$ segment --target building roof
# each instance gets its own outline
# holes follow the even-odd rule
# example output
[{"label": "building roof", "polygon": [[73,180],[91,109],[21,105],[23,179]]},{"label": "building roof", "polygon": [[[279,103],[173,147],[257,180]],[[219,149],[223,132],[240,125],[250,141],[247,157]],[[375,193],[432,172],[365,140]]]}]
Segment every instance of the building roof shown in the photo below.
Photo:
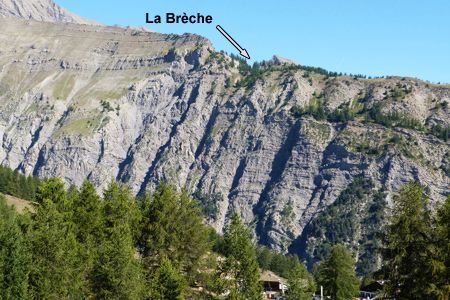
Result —
[{"label": "building roof", "polygon": [[260,272],[260,280],[264,282],[278,282],[284,284],[288,283],[287,282],[287,280],[281,277],[270,271],[266,270]]},{"label": "building roof", "polygon": [[382,290],[384,285],[384,281],[378,280],[379,281],[375,281],[365,286],[360,290],[364,291],[369,292],[374,292]]}]

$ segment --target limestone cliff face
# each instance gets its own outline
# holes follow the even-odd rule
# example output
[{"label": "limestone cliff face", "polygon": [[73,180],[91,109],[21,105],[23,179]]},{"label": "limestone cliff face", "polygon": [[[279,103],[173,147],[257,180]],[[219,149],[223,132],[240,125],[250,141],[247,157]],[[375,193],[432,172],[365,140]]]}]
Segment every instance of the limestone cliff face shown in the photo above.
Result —
[{"label": "limestone cliff face", "polygon": [[56,4],[51,0],[0,0],[0,16],[12,17],[49,22],[71,23],[97,25],[98,23],[90,21],[75,15],[67,11]]},{"label": "limestone cliff face", "polygon": [[[214,51],[208,41],[196,35],[166,35],[118,28],[46,23],[0,18],[0,136],[1,140],[0,161],[12,168],[43,177],[60,176],[69,184],[81,184],[84,179],[92,180],[101,189],[113,178],[128,183],[137,194],[163,180],[201,194],[217,206],[217,213],[211,214],[209,220],[218,230],[223,227],[230,212],[236,209],[253,229],[260,241],[284,252],[301,239],[304,228],[324,211],[358,178],[371,179],[374,191],[385,187],[387,200],[402,185],[410,180],[417,180],[430,187],[430,195],[437,202],[450,193],[450,143],[431,134],[431,128],[450,126],[450,90],[448,86],[430,84],[410,78],[368,79],[345,77],[329,77],[318,72],[276,60],[261,67],[258,77],[247,79],[239,69],[239,62]],[[326,112],[349,111],[355,115],[349,120],[316,117],[297,112],[306,107],[312,108],[322,106]],[[388,126],[382,122],[373,122],[374,107],[378,107],[378,112],[398,119],[407,117],[420,123],[421,129],[410,120],[403,126]]]}]

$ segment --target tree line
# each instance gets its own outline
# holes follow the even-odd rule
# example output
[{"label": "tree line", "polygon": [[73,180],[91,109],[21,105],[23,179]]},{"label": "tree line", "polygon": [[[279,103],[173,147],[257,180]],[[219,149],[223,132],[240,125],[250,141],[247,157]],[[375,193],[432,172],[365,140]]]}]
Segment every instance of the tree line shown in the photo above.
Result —
[{"label": "tree line", "polygon": [[380,250],[383,260],[382,268],[373,276],[387,280],[386,293],[396,299],[431,299],[448,300],[450,295],[450,194],[443,204],[439,205],[435,212],[430,206],[430,200],[426,193],[426,188],[417,183],[413,182],[401,188],[399,194],[394,197],[388,223],[385,227],[382,236],[382,246]]},{"label": "tree line", "polygon": [[[235,212],[231,215],[222,236],[206,225],[199,204],[184,190],[178,191],[164,182],[155,190],[136,199],[127,186],[112,181],[100,197],[91,182],[85,181],[81,187],[65,189],[63,182],[57,178],[41,181],[36,191],[34,211],[19,215],[0,196],[0,299],[243,299],[262,299],[262,287],[259,276],[259,269],[268,269],[288,279],[287,300],[310,299],[320,286],[331,299],[350,299],[358,294],[360,282],[355,273],[355,263],[351,254],[343,244],[334,245],[327,256],[317,264],[312,275],[295,255],[283,255],[253,243],[249,229]],[[414,182],[402,188],[394,200],[394,206],[383,234],[381,252],[384,266],[371,276],[387,280],[386,293],[398,299],[448,299],[450,287],[449,280],[449,249],[450,197],[434,214],[429,210],[424,188]]]},{"label": "tree line", "polygon": [[352,108],[349,102],[342,104],[334,110],[328,109],[325,104],[325,94],[321,93],[318,95],[314,94],[308,104],[303,107],[295,105],[290,109],[291,115],[297,118],[304,116],[310,116],[317,120],[325,120],[329,122],[344,122],[353,121],[359,118],[363,118],[366,123],[375,123],[390,128],[396,127],[410,129],[432,135],[447,142],[450,138],[450,126],[435,124],[426,126],[418,119],[405,113],[393,112],[382,112],[382,104],[376,103],[370,106],[366,103],[360,108]]},{"label": "tree line", "polygon": [[0,193],[6,194],[27,200],[33,200],[40,182],[39,178],[34,176],[25,176],[15,169],[14,171],[10,168],[0,165]]},{"label": "tree line", "polygon": [[[112,181],[100,197],[91,183],[86,180],[80,188],[72,187],[65,189],[63,182],[56,177],[41,182],[33,199],[35,203],[34,211],[21,215],[7,205],[4,197],[0,197],[0,299],[262,299],[262,287],[259,281],[259,268],[256,249],[248,229],[237,214],[232,215],[223,235],[219,235],[211,228],[204,224],[199,204],[185,190],[179,191],[163,182],[154,192],[135,198],[128,186]],[[297,258],[293,264],[297,269],[295,281],[304,275],[311,277]]]}]

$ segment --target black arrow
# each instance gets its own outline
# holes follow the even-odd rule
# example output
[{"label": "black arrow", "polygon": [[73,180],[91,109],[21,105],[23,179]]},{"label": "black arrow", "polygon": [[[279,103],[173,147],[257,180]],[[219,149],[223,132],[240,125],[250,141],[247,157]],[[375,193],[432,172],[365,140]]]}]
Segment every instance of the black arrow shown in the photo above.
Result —
[{"label": "black arrow", "polygon": [[240,55],[248,59],[250,59],[250,56],[246,49],[242,48],[224,29],[219,25],[216,26],[216,27],[219,32],[237,49],[240,53]]}]

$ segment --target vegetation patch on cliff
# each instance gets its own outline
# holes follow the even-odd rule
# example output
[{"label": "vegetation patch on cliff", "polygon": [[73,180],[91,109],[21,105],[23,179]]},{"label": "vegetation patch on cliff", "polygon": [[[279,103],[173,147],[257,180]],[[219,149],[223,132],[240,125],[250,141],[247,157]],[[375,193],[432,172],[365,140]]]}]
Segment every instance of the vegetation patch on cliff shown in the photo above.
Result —
[{"label": "vegetation patch on cliff", "polygon": [[364,275],[376,270],[378,267],[376,249],[379,245],[377,238],[377,233],[381,228],[383,220],[385,204],[384,199],[383,190],[376,190],[372,181],[367,179],[359,178],[353,181],[341,194],[336,201],[317,216],[312,222],[308,224],[303,233],[303,237],[306,243],[302,256],[311,266],[329,255],[332,246],[336,244],[345,244],[355,254],[357,254],[357,270],[360,275]]}]

